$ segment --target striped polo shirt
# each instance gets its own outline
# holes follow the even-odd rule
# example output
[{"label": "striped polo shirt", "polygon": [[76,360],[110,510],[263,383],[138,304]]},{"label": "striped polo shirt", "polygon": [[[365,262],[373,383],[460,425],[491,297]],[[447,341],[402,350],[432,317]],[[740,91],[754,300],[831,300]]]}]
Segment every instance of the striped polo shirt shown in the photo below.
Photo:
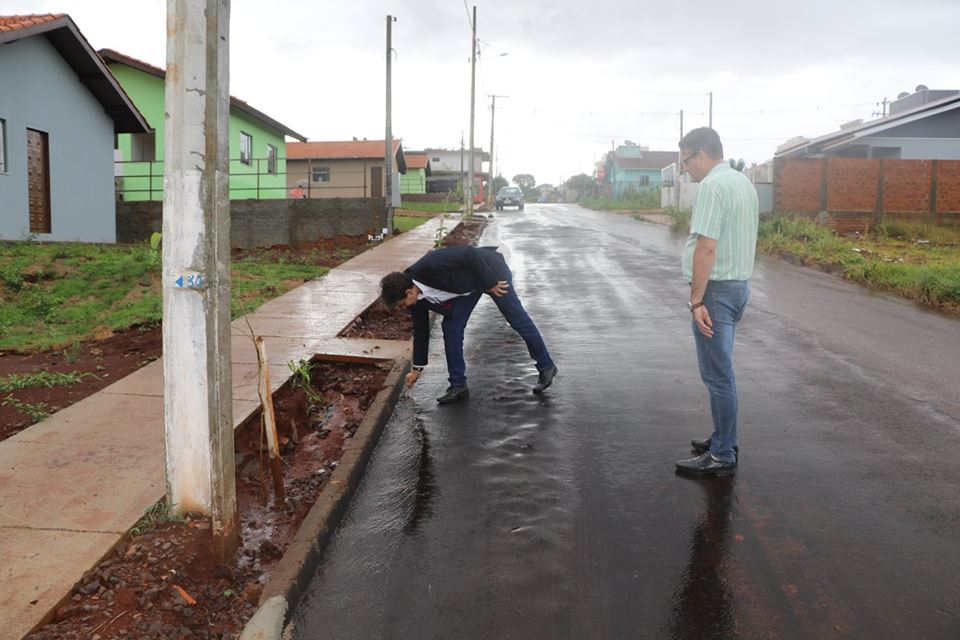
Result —
[{"label": "striped polo shirt", "polygon": [[692,280],[694,250],[698,236],[702,235],[717,241],[716,258],[709,280],[748,280],[752,274],[755,254],[759,216],[759,209],[756,189],[746,176],[732,168],[727,162],[720,162],[700,182],[690,224],[690,232],[683,253],[682,263],[683,275],[688,282]]}]

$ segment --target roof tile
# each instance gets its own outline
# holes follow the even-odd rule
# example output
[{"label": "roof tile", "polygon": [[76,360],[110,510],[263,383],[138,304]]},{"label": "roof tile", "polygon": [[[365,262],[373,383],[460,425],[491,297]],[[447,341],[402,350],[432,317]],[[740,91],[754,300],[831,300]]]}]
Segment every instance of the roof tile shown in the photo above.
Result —
[{"label": "roof tile", "polygon": [[22,29],[52,21],[61,18],[66,14],[41,14],[19,15],[0,16],[0,32],[7,32]]},{"label": "roof tile", "polygon": [[[339,159],[362,158],[372,159],[384,157],[385,147],[385,140],[355,140],[352,141],[288,142],[286,146],[286,156],[288,160],[315,158],[320,159]],[[394,140],[394,154],[400,145],[400,140]]]}]

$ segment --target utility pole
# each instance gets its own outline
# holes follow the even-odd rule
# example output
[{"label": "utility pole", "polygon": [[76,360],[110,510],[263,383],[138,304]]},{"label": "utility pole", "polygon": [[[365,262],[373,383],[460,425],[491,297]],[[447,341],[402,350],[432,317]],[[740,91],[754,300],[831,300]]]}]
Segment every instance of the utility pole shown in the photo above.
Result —
[{"label": "utility pole", "polygon": [[[682,161],[682,151],[678,149],[678,153],[677,172],[675,186],[675,206],[680,207],[680,203],[681,177],[684,172],[684,167]],[[683,140],[684,132],[683,109],[680,109],[680,140]]]},{"label": "utility pole", "polygon": [[469,142],[469,159],[468,166],[469,170],[467,194],[468,200],[466,214],[468,219],[473,216],[473,189],[475,169],[474,150],[475,92],[475,75],[477,46],[476,31],[476,7],[474,4],[472,14],[471,67],[470,123]]},{"label": "utility pole", "polygon": [[509,96],[501,95],[489,95],[492,99],[491,114],[491,126],[490,149],[490,177],[489,181],[488,206],[492,206],[494,195],[493,191],[494,169],[494,131],[495,111],[496,99],[499,97],[506,98]]},{"label": "utility pole", "polygon": [[713,93],[712,90],[709,94],[709,122],[708,127],[713,128],[712,114],[713,110]]},{"label": "utility pole", "polygon": [[225,0],[167,0],[167,70],[165,82],[165,144],[163,222],[163,312],[164,408],[167,498],[177,512],[198,511],[211,516],[214,554],[222,561],[231,557],[240,543],[236,502],[231,369],[229,163],[229,2]]},{"label": "utility pole", "polygon": [[393,167],[392,106],[391,102],[392,96],[391,66],[392,60],[392,23],[396,21],[395,17],[387,14],[386,19],[386,121],[385,144],[385,195],[386,233],[392,235],[394,227],[393,188]]},{"label": "utility pole", "polygon": [[886,96],[881,101],[874,104],[879,107],[882,105],[882,111],[877,112],[877,110],[870,115],[875,116],[886,117],[887,113],[887,105],[891,102]]}]

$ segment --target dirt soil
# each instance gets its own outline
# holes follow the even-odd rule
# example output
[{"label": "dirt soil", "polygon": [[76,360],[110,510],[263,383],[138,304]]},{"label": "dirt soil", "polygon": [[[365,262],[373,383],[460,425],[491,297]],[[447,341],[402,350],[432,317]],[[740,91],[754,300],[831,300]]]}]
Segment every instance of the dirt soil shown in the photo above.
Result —
[{"label": "dirt soil", "polygon": [[[20,375],[42,372],[61,373],[75,373],[83,376],[80,382],[68,386],[54,387],[36,387],[0,393],[0,441],[12,436],[43,418],[35,412],[41,410],[49,415],[85,398],[130,374],[142,366],[159,358],[162,354],[162,330],[159,325],[132,328],[109,336],[104,336],[61,350],[31,353],[0,352],[0,380],[16,373]],[[299,247],[277,246],[267,248],[232,250],[232,260],[255,256],[261,259],[281,259],[319,266],[335,267],[371,247],[365,238],[342,236]],[[32,404],[32,409],[23,406]]]},{"label": "dirt soil", "polygon": [[285,501],[275,502],[267,455],[263,450],[259,414],[236,431],[237,498],[241,524],[241,547],[229,564],[218,565],[209,551],[210,520],[190,514],[183,522],[163,522],[135,538],[128,537],[75,585],[72,596],[57,608],[53,621],[27,636],[28,640],[132,638],[136,640],[178,638],[218,639],[237,638],[255,609],[264,584],[326,482],[386,378],[389,365],[327,362],[321,360],[314,363],[309,391],[292,381],[273,396],[283,456]]},{"label": "dirt soil", "polygon": [[[350,338],[364,338],[394,340],[407,340],[412,338],[412,321],[409,313],[401,307],[390,309],[378,299],[359,316],[339,335]],[[472,221],[459,223],[444,239],[443,246],[460,246],[476,243],[487,223],[487,218],[481,215]]]}]

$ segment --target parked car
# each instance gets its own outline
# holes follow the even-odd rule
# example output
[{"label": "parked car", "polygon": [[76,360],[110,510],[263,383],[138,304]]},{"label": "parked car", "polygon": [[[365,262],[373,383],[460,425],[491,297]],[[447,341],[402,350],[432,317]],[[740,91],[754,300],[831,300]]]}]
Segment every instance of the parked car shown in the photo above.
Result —
[{"label": "parked car", "polygon": [[523,193],[519,187],[511,186],[506,186],[501,188],[497,194],[495,201],[495,209],[502,210],[507,206],[517,206],[519,211],[524,209],[524,198]]}]

